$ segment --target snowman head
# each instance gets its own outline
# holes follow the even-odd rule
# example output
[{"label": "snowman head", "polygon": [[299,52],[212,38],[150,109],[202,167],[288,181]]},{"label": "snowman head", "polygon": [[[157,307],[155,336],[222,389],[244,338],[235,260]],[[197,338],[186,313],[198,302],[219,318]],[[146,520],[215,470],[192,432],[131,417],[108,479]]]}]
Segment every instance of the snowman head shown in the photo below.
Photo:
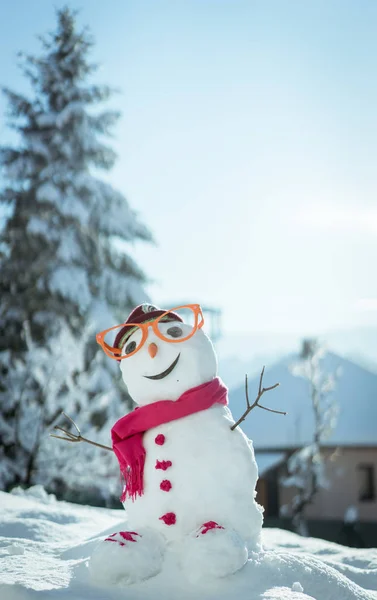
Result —
[{"label": "snowman head", "polygon": [[97,335],[97,339],[107,354],[119,361],[123,379],[133,400],[141,406],[161,400],[177,400],[185,391],[214,379],[217,374],[217,358],[211,341],[202,330],[204,319],[199,305],[189,305],[166,311],[151,305],[143,304],[135,309],[121,327],[112,347],[104,343],[104,337],[109,330]]}]

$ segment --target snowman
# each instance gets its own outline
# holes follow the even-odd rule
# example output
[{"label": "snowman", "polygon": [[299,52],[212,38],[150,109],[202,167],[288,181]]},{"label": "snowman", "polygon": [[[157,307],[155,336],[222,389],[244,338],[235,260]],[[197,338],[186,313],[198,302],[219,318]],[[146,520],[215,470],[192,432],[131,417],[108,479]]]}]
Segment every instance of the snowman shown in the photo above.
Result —
[{"label": "snowman", "polygon": [[[212,343],[203,330],[204,319],[200,305],[193,304],[166,311],[147,303],[135,309],[121,326],[110,328],[96,336],[106,355],[119,362],[123,380],[138,408],[119,420],[112,428],[113,447],[124,479],[124,487],[121,499],[128,516],[128,530],[113,533],[98,544],[89,562],[89,569],[93,578],[103,582],[138,582],[156,575],[162,570],[167,551],[174,554],[183,570],[192,578],[224,577],[233,574],[243,567],[252,553],[261,550],[262,507],[255,502],[257,470],[252,444],[238,427],[231,431],[234,421],[227,404],[227,389],[217,374],[217,359]],[[116,328],[118,332],[111,346],[104,338]]]}]

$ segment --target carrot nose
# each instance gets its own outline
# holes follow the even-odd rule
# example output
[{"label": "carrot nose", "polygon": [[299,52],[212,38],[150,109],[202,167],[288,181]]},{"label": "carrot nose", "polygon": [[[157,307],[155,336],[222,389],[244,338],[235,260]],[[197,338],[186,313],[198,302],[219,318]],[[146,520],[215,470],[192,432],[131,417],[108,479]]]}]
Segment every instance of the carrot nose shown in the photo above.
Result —
[{"label": "carrot nose", "polygon": [[150,343],[148,347],[148,351],[151,357],[152,358],[154,358],[156,356],[158,349],[157,345],[154,343]]}]

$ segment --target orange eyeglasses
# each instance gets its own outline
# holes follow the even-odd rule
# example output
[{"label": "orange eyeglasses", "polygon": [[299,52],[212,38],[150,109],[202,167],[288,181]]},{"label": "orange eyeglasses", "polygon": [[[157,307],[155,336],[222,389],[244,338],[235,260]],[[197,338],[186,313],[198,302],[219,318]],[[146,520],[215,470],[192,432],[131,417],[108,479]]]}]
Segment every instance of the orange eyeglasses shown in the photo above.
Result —
[{"label": "orange eyeglasses", "polygon": [[[101,332],[96,335],[96,341],[102,348],[106,355],[113,359],[118,361],[130,357],[140,350],[144,344],[148,336],[148,329],[151,327],[156,336],[165,342],[174,343],[184,342],[192,337],[198,329],[202,328],[204,324],[204,317],[200,305],[196,304],[189,304],[170,309],[155,319],[141,323],[124,323],[112,327]],[[112,346],[105,342],[105,337],[110,331],[124,329],[124,336],[127,336],[127,341],[133,333],[141,331],[141,338],[139,342],[133,341],[133,345],[127,353],[122,355],[122,348],[117,348]],[[181,318],[184,325],[190,327],[188,334],[184,335],[182,331],[180,336],[176,330],[174,335],[179,335],[175,339],[163,332],[161,325],[166,325],[174,320],[167,316],[172,312],[178,314]]]}]

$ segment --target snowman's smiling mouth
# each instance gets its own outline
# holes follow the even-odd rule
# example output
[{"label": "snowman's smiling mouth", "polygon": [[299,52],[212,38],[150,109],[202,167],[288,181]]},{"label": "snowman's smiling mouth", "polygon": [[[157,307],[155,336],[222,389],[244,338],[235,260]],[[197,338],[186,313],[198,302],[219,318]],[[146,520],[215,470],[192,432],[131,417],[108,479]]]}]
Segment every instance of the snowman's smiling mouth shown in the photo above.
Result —
[{"label": "snowman's smiling mouth", "polygon": [[164,371],[163,372],[156,375],[150,376],[143,376],[146,378],[153,380],[158,380],[163,378],[170,374],[178,363],[180,356],[180,352],[172,364]]}]

